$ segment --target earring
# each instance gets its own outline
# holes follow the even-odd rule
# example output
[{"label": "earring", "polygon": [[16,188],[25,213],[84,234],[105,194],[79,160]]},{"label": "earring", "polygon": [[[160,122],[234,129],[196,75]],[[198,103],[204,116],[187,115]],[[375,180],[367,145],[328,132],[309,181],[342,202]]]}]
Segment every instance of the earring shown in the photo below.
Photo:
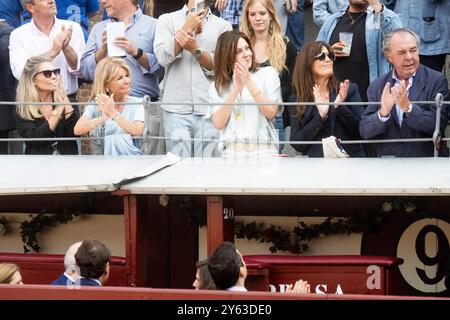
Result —
[{"label": "earring", "polygon": [[272,21],[269,25],[269,34],[272,35],[273,33],[273,25]]}]

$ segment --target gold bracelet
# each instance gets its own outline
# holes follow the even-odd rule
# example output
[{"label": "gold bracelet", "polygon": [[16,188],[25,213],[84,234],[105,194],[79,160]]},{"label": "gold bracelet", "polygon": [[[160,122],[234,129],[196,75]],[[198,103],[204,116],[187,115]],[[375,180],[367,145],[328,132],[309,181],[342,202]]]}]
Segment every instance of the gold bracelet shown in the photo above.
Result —
[{"label": "gold bracelet", "polygon": [[255,98],[259,95],[263,93],[260,91],[256,92],[258,93],[251,95]]}]

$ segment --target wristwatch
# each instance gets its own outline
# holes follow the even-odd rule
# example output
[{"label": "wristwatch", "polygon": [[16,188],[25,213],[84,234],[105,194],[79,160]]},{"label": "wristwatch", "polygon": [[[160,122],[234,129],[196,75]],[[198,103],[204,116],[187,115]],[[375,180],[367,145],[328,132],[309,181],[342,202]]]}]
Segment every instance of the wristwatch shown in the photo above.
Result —
[{"label": "wristwatch", "polygon": [[134,59],[138,59],[142,57],[143,53],[143,50],[140,48],[137,49],[137,53],[138,54],[134,55],[133,56]]},{"label": "wristwatch", "polygon": [[117,122],[121,115],[122,114],[118,113],[114,116],[113,120]]},{"label": "wristwatch", "polygon": [[193,55],[195,59],[199,60],[199,59],[201,55],[204,51],[203,49],[199,47],[200,48],[198,48],[195,50]]}]

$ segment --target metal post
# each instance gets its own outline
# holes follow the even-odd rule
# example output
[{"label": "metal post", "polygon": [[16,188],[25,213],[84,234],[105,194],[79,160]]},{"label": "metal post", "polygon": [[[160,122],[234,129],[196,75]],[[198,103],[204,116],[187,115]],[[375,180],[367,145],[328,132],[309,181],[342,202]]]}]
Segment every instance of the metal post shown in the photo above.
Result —
[{"label": "metal post", "polygon": [[433,134],[433,142],[435,146],[434,151],[434,157],[438,157],[439,150],[440,146],[441,137],[440,130],[440,126],[441,114],[443,102],[443,95],[440,93],[438,93],[435,98],[436,110],[436,115],[435,130]]}]

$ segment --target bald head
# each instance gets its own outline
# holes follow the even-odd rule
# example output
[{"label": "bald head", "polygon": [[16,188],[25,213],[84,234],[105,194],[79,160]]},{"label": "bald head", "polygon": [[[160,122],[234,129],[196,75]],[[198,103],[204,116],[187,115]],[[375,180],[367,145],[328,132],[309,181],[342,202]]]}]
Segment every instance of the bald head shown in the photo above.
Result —
[{"label": "bald head", "polygon": [[81,241],[79,242],[77,242],[70,246],[65,255],[64,260],[64,264],[66,272],[70,274],[71,273],[76,265],[75,255],[82,243]]}]

